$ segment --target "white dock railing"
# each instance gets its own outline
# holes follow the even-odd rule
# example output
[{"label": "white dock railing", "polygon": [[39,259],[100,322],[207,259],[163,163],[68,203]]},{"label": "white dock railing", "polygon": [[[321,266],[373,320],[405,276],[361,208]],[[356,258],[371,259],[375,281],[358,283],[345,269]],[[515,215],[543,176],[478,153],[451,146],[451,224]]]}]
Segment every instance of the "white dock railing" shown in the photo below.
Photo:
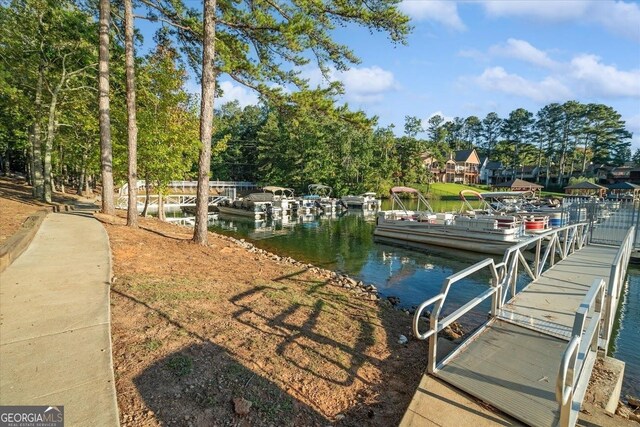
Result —
[{"label": "white dock railing", "polygon": [[[613,324],[621,292],[623,287],[629,260],[634,245],[635,227],[630,227],[612,263],[608,287],[603,278],[596,279],[583,301],[576,311],[572,333],[572,337],[564,353],[561,363],[556,384],[556,396],[560,409],[559,426],[575,426],[580,409],[590,378],[600,348],[606,355],[613,328]],[[588,318],[588,323],[585,327]]]},{"label": "white dock railing", "polygon": [[604,329],[604,343],[601,343],[601,347],[606,351],[608,350],[610,338],[612,333],[615,316],[622,290],[623,289],[630,257],[635,245],[634,241],[636,234],[635,226],[631,226],[628,231],[611,266],[611,271],[608,285],[607,294],[608,300],[605,308]]},{"label": "white dock railing", "polygon": [[[209,183],[209,188],[229,188],[250,189],[257,188],[257,184],[246,181],[227,181],[211,180]],[[166,186],[167,188],[176,190],[187,191],[195,191],[197,187],[198,181],[170,181]],[[119,195],[124,196],[128,195],[128,183],[126,183],[119,189]],[[141,189],[145,188],[146,182],[143,180],[137,180],[137,189]]]},{"label": "white dock railing", "polygon": [[[419,339],[429,341],[427,372],[434,374],[440,370],[453,358],[463,350],[498,317],[509,292],[515,298],[518,267],[522,266],[529,277],[534,280],[554,265],[556,256],[563,259],[589,243],[587,223],[579,223],[550,231],[509,248],[499,264],[488,258],[446,278],[443,283],[440,293],[419,305],[413,317],[413,335]],[[602,277],[595,281],[577,310],[569,342],[561,361],[556,386],[556,396],[560,411],[560,426],[571,426],[575,424],[599,349],[606,354],[630,256],[634,246],[635,227],[630,227],[612,264],[608,287]],[[488,298],[492,298],[489,320],[482,325],[441,361],[437,360],[438,333]],[[482,270],[489,270],[491,277],[490,287],[443,319],[440,316],[450,290],[455,283]],[[420,332],[420,320],[423,311],[430,306],[434,306],[429,316],[429,329],[425,332]],[[527,261],[524,251],[535,247],[533,262]]]},{"label": "white dock railing", "polygon": [[[488,298],[492,298],[490,319],[496,318],[507,300],[507,296],[510,292],[512,299],[517,293],[516,287],[519,267],[523,268],[530,278],[537,279],[542,273],[555,264],[556,257],[563,259],[575,251],[583,247],[588,242],[587,223],[578,223],[549,231],[522,242],[506,250],[502,262],[496,263],[492,258],[488,258],[473,265],[445,279],[439,294],[419,305],[414,315],[413,322],[413,333],[419,339],[429,339],[429,350],[428,373],[436,373],[451,358],[464,348],[464,343],[441,362],[437,362],[437,334],[454,321],[460,318]],[[438,320],[450,289],[457,282],[482,270],[488,270],[492,276],[490,288],[457,309],[443,320]],[[419,330],[419,322],[422,312],[432,305],[434,306],[429,317],[429,330],[422,334]],[[535,255],[532,261],[527,260],[524,253],[528,248],[535,248]],[[469,342],[486,328],[486,323],[464,342]]]},{"label": "white dock railing", "polygon": [[[164,208],[173,207],[179,207],[196,206],[196,195],[184,194],[173,194],[160,196],[156,194],[150,195],[149,196],[148,208],[154,210],[158,208],[161,197]],[[208,206],[214,206],[227,198],[227,196],[211,195],[208,198]],[[116,207],[123,209],[128,207],[128,196],[120,196],[116,202]],[[146,196],[143,194],[136,197],[138,209],[141,209],[145,203]]]},{"label": "white dock railing", "polygon": [[601,279],[596,279],[576,312],[572,332],[572,337],[563,355],[556,381],[556,398],[560,411],[559,426],[575,426],[580,409],[591,375],[593,367],[597,358],[599,340],[602,323],[602,311],[605,300],[605,280]]},{"label": "white dock railing", "polygon": [[[557,256],[561,261],[572,253],[586,245],[588,240],[588,223],[579,223],[573,225],[557,228],[511,247],[506,250],[502,262],[495,266],[506,276],[500,278],[502,288],[502,298],[500,306],[504,305],[509,292],[512,298],[515,297],[519,266],[525,271],[532,280],[536,280],[543,272],[554,265]],[[528,262],[523,252],[535,246],[535,256],[532,263]]]}]

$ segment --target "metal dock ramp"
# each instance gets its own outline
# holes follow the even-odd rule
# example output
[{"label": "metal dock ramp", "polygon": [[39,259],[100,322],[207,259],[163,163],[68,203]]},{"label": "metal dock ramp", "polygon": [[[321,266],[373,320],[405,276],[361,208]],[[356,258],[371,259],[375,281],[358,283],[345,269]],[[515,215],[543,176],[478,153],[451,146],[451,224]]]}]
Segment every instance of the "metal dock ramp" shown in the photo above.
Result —
[{"label": "metal dock ramp", "polygon": [[[429,340],[429,356],[428,373],[483,401],[524,423],[535,427],[570,426],[575,424],[599,349],[607,348],[633,242],[635,231],[632,226],[620,247],[589,245],[585,225],[577,224],[550,232],[509,249],[500,264],[489,258],[447,278],[440,293],[419,306],[414,317],[414,336]],[[491,312],[488,321],[442,360],[438,360],[438,333],[486,299],[491,299]],[[442,307],[452,286],[461,279],[488,268],[493,278],[490,288],[444,318],[440,318]],[[400,426],[415,425],[416,414],[425,410],[423,394],[419,389]],[[533,281],[518,293],[515,288],[519,268],[528,274]],[[420,314],[429,306],[433,306],[429,320],[429,331],[420,333]],[[534,256],[524,250],[533,246]]]}]

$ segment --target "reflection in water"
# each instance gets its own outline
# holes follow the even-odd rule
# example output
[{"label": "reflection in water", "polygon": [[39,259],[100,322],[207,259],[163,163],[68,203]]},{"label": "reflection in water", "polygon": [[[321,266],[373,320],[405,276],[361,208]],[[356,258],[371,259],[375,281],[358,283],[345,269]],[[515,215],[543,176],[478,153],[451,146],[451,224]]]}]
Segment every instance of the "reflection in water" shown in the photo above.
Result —
[{"label": "reflection in water", "polygon": [[[422,245],[404,248],[390,245],[383,240],[373,238],[375,215],[356,210],[347,212],[344,216],[321,216],[311,215],[285,218],[273,221],[260,221],[239,217],[219,217],[212,219],[211,228],[218,232],[252,240],[255,245],[266,250],[330,269],[344,272],[355,278],[375,285],[382,297],[391,296],[400,297],[401,307],[410,308],[439,293],[445,278],[488,256],[480,254]],[[640,270],[629,269],[630,285],[623,311],[622,324],[615,345],[614,356],[627,362],[624,390],[639,394],[640,374],[640,363],[637,336],[640,332]],[[485,290],[491,280],[487,271],[455,284],[448,297],[444,311],[445,315]],[[489,300],[461,320],[467,328],[483,322],[489,309]],[[523,275],[518,282],[520,288],[528,281]]]},{"label": "reflection in water", "polygon": [[[239,238],[247,238],[260,248],[330,269],[342,271],[357,279],[374,284],[382,297],[395,296],[400,298],[401,306],[409,308],[439,293],[445,278],[488,256],[482,254],[418,245],[404,248],[390,245],[383,239],[373,238],[375,213],[351,210],[341,218],[335,215],[331,217],[311,215],[284,218],[273,221],[255,221],[250,218],[217,216],[210,217],[210,225],[213,230]],[[620,312],[620,326],[614,339],[613,356],[626,362],[622,394],[640,395],[640,347],[638,339],[640,332],[640,270],[636,267],[628,270],[628,285]],[[483,291],[489,283],[489,272],[466,279],[456,284],[448,297],[444,315]],[[467,330],[485,319],[490,303],[485,300],[485,304],[475,309],[470,316],[460,319]],[[450,202],[456,206],[432,205],[437,212],[458,208],[459,202]],[[519,281],[519,289],[528,281],[522,276]]]},{"label": "reflection in water", "polygon": [[629,394],[636,397],[640,396],[640,342],[638,338],[640,335],[640,270],[637,265],[632,265],[628,272],[628,285],[625,290],[623,300],[619,314],[620,327],[614,340],[614,347],[613,356],[625,362],[625,375],[623,384],[622,395]]},{"label": "reflection in water", "polygon": [[[409,249],[390,245],[373,238],[375,214],[352,210],[340,216],[319,216],[309,215],[275,220],[257,221],[248,218],[218,216],[211,227],[216,231],[252,240],[256,246],[269,251],[292,257],[299,260],[346,273],[356,279],[376,285],[382,297],[392,296],[399,297],[401,306],[407,308],[414,306],[438,293],[446,277],[486,257],[479,254],[443,249],[433,251],[426,247]],[[490,282],[488,271],[457,283],[451,292],[444,310],[449,312],[483,291]],[[471,315],[468,320],[475,324],[485,317],[490,305],[488,301],[477,309],[476,316]]]}]

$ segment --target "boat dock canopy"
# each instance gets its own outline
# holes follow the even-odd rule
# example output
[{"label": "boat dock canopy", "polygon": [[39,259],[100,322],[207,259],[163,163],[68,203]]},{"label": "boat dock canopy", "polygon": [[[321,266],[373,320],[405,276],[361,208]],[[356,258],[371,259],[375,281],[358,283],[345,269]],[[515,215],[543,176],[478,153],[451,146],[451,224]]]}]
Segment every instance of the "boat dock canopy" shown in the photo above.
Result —
[{"label": "boat dock canopy", "polygon": [[394,187],[390,189],[390,192],[391,194],[396,193],[419,193],[419,191],[413,188],[409,187],[397,186],[399,187]]}]

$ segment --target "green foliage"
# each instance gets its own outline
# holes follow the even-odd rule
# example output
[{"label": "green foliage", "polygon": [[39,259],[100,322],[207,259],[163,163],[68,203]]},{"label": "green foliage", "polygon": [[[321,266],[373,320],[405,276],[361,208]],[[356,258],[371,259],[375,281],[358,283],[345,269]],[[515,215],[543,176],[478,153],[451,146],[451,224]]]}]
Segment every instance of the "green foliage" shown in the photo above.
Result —
[{"label": "green foliage", "polygon": [[[3,65],[0,71],[0,151],[20,171],[26,171],[28,164],[46,172],[50,170],[61,185],[69,175],[77,175],[90,169],[93,155],[91,148],[91,109],[95,110],[95,96],[91,92],[95,87],[95,65],[97,61],[97,25],[89,15],[78,8],[74,2],[67,0],[58,1],[46,0],[14,0],[0,5],[0,53]],[[43,195],[46,201],[50,199],[49,173],[44,178],[46,190]]]},{"label": "green foliage", "polygon": [[571,177],[568,184],[571,185],[577,184],[583,182],[596,183],[596,179],[583,176],[579,176],[577,177]]},{"label": "green foliage", "polygon": [[[169,43],[163,43],[137,66],[137,97],[138,109],[137,114],[139,131],[138,138],[138,175],[143,179],[150,180],[161,192],[170,180],[188,179],[197,156],[199,144],[198,127],[198,114],[195,101],[183,88],[187,78],[186,70],[177,64],[176,53]],[[126,138],[120,141],[122,146],[117,155],[119,163],[118,175],[123,181],[126,175]]]},{"label": "green foliage", "polygon": [[191,373],[193,369],[193,362],[191,358],[185,355],[179,354],[172,357],[167,361],[167,368],[175,375],[179,377],[185,376]]}]

